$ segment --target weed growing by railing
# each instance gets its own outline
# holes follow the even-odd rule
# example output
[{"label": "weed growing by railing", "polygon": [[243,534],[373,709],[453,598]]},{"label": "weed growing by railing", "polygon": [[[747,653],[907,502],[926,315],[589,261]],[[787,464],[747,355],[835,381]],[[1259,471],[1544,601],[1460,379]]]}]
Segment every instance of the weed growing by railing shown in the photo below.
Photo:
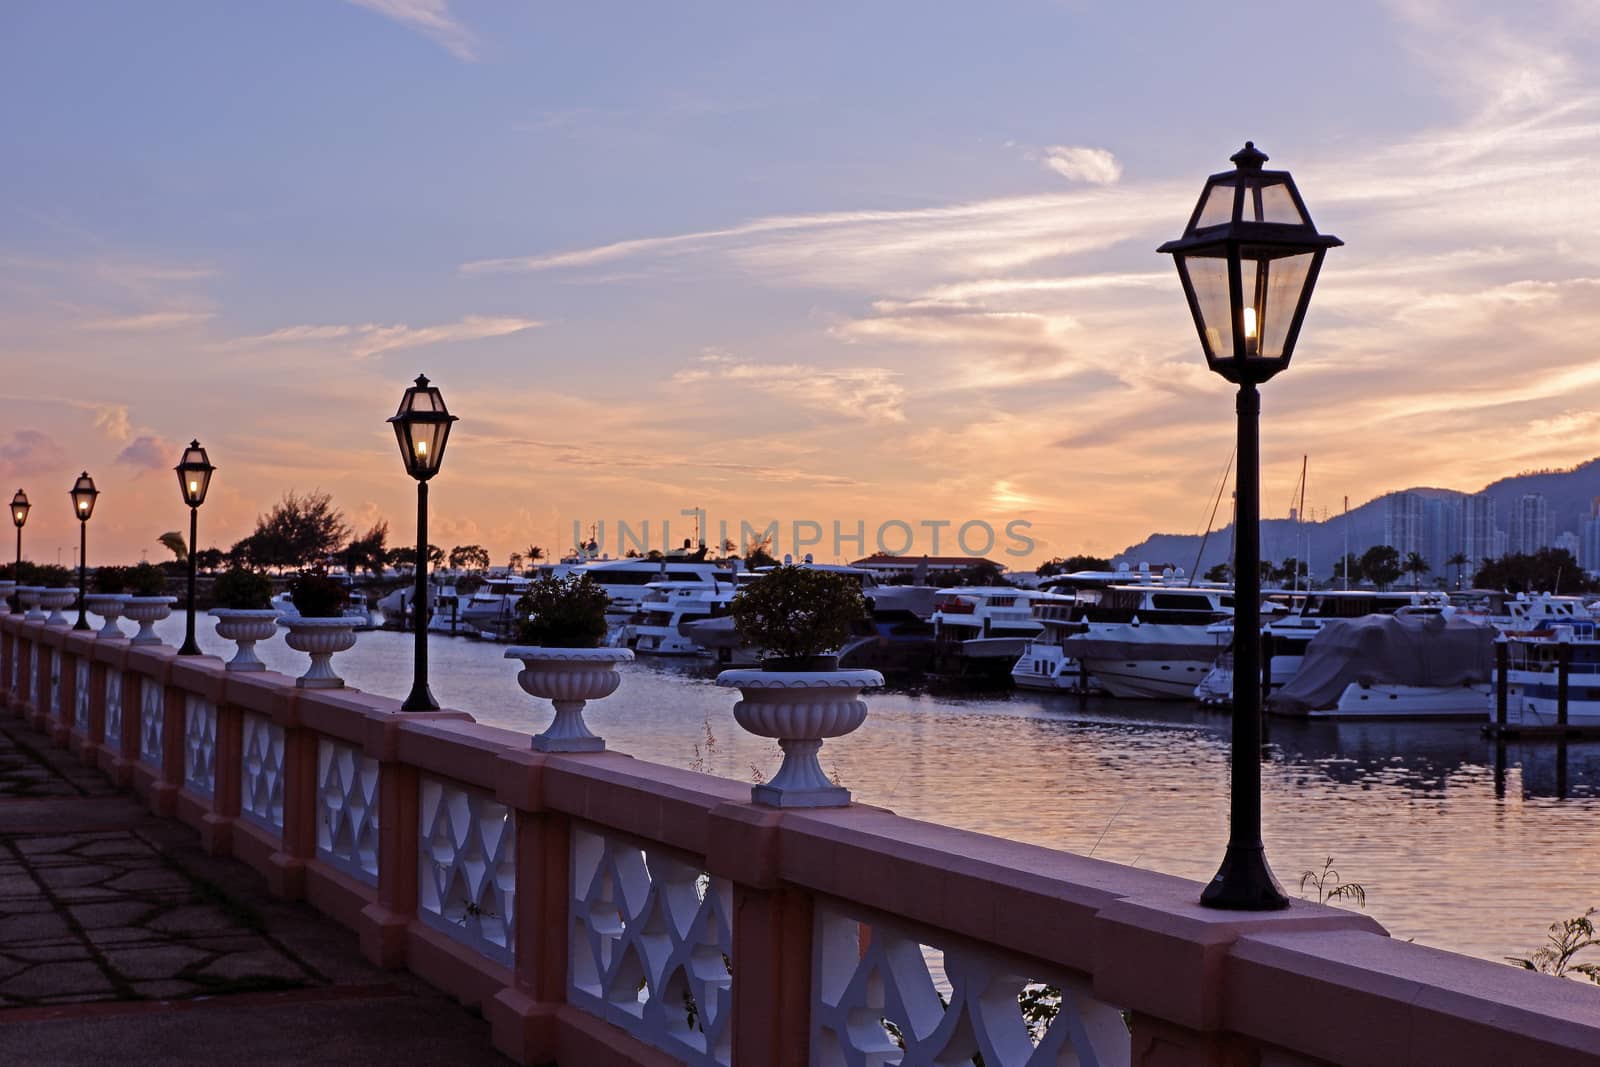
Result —
[{"label": "weed growing by railing", "polygon": [[1600,963],[1574,963],[1573,959],[1580,952],[1600,945],[1593,919],[1597,909],[1591,907],[1583,915],[1551,924],[1546,935],[1547,943],[1527,957],[1505,957],[1508,961],[1525,969],[1558,977],[1581,977],[1600,985]]},{"label": "weed growing by railing", "polygon": [[1314,889],[1318,903],[1326,904],[1341,900],[1353,902],[1358,908],[1365,908],[1366,890],[1363,884],[1356,882],[1345,882],[1334,867],[1332,857],[1327,857],[1321,871],[1307,870],[1301,874],[1300,887],[1302,898],[1306,897],[1308,889]]}]

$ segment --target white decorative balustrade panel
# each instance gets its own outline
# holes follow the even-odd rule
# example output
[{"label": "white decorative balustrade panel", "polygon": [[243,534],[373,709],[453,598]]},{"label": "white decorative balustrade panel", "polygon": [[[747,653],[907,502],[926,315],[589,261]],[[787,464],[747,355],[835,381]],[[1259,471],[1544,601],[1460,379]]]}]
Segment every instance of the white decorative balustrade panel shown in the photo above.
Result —
[{"label": "white decorative balustrade panel", "polygon": [[77,730],[86,736],[89,728],[90,688],[91,665],[87,659],[80,656],[75,661],[74,714],[74,724]]},{"label": "white decorative balustrade panel", "polygon": [[366,884],[377,885],[379,836],[379,763],[349,743],[321,737],[318,742],[318,857]]},{"label": "white decorative balustrade panel", "polygon": [[187,694],[185,700],[184,767],[184,783],[194,792],[208,796],[214,793],[216,759],[217,709],[213,702],[198,694]]},{"label": "white decorative balustrade panel", "polygon": [[145,763],[158,768],[163,764],[163,739],[165,711],[163,686],[150,678],[141,678],[140,721],[140,757]]},{"label": "white decorative balustrade panel", "polygon": [[63,710],[61,704],[61,680],[64,667],[63,660],[63,654],[59,651],[53,651],[50,655],[50,672],[47,708],[49,715],[53,718],[59,718]]},{"label": "white decorative balustrade panel", "polygon": [[510,966],[514,962],[515,876],[515,820],[510,809],[494,800],[491,793],[452,781],[424,776],[420,779],[418,915],[423,921],[490,958]]},{"label": "white decorative balustrade panel", "polygon": [[122,740],[123,702],[123,676],[120,670],[108,667],[105,673],[105,707],[103,721],[103,743],[120,756]]},{"label": "white decorative balustrade panel", "polygon": [[865,918],[819,902],[815,910],[811,1060],[814,1067],[859,1067],[967,1064],[980,1057],[985,1067],[1122,1067],[1132,1059],[1129,1033],[1121,1009],[1092,998],[1086,976],[1056,970],[950,935],[918,933],[882,917]]},{"label": "white decorative balustrade panel", "polygon": [[33,643],[30,648],[29,685],[29,703],[37,708],[41,693],[41,665],[43,661],[42,650],[38,643]]},{"label": "white decorative balustrade panel", "polygon": [[572,837],[572,879],[569,946],[569,1002],[625,1029],[643,1041],[686,1062],[703,1067],[731,1062],[731,1011],[733,952],[731,931],[732,889],[727,880],[710,878],[697,863],[685,862],[680,856],[594,831],[575,828]]},{"label": "white decorative balustrade panel", "polygon": [[242,817],[258,825],[275,830],[281,835],[284,819],[284,778],[285,734],[283,728],[264,715],[246,712],[242,716],[240,813]]}]

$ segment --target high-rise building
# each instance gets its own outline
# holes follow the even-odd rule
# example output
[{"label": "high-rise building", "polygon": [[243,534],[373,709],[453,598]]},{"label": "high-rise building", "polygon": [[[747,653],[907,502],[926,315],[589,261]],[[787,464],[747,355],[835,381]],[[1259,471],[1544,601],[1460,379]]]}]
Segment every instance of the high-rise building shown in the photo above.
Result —
[{"label": "high-rise building", "polygon": [[1505,552],[1496,536],[1497,532],[1494,500],[1487,494],[1477,494],[1463,498],[1460,543],[1474,570],[1484,558],[1497,558]]},{"label": "high-rise building", "polygon": [[1592,500],[1591,515],[1581,520],[1577,556],[1580,566],[1591,572],[1600,571],[1600,496]]},{"label": "high-rise building", "polygon": [[1423,555],[1435,575],[1446,575],[1448,559],[1462,549],[1462,525],[1463,505],[1460,497],[1453,496],[1425,500],[1423,508]]},{"label": "high-rise building", "polygon": [[1424,499],[1417,494],[1403,492],[1392,494],[1385,498],[1384,518],[1384,543],[1395,548],[1403,561],[1411,552],[1422,554],[1424,547],[1423,529]]},{"label": "high-rise building", "polygon": [[1507,532],[1510,549],[1513,553],[1532,554],[1551,545],[1549,510],[1545,497],[1541,494],[1525,494],[1514,501]]}]

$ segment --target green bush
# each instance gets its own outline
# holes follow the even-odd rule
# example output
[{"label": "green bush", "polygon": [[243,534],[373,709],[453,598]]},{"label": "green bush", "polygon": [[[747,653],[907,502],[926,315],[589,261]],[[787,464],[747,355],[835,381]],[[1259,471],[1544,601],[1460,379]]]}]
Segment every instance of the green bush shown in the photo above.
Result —
[{"label": "green bush", "polygon": [[787,564],[774,569],[740,589],[729,608],[736,627],[746,643],[764,651],[770,658],[799,659],[823,655],[839,648],[849,636],[853,626],[866,615],[866,604],[858,584],[847,575]]},{"label": "green bush", "polygon": [[518,602],[518,612],[527,616],[519,627],[519,641],[523,644],[554,648],[596,648],[608,632],[605,616],[609,601],[605,591],[586,574],[563,577],[546,575],[534,580],[528,591]]},{"label": "green bush", "polygon": [[329,577],[324,569],[319,567],[302,573],[290,584],[290,594],[296,611],[302,618],[336,618],[341,616],[344,607],[348,600],[348,591],[345,585]]},{"label": "green bush", "polygon": [[220,575],[214,583],[213,594],[217,605],[226,609],[259,610],[269,608],[272,594],[272,582],[265,573],[247,568],[235,567]]},{"label": "green bush", "polygon": [[128,569],[126,575],[126,587],[133,596],[166,596],[167,584],[166,573],[159,567],[148,562],[143,562]]},{"label": "green bush", "polygon": [[119,594],[126,592],[128,577],[128,571],[127,567],[107,565],[96,568],[93,577],[93,588],[96,593],[108,595]]}]

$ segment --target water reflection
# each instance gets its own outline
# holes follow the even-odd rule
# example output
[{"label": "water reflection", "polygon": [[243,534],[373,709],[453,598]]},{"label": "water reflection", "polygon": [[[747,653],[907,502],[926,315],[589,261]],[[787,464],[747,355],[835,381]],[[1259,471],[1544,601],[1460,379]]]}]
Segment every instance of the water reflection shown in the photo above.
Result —
[{"label": "water reflection", "polygon": [[[1521,743],[1498,749],[1473,724],[1345,723],[1273,720],[1263,752],[1264,836],[1279,879],[1294,894],[1301,871],[1319,868],[1330,855],[1344,876],[1368,886],[1368,911],[1397,936],[1494,959],[1534,948],[1547,924],[1600,903],[1592,889],[1600,881],[1600,743],[1548,744]],[[1201,880],[1213,874],[1227,834],[1228,719],[1195,706],[1096,700],[1048,694],[967,697],[921,692],[883,692],[871,696],[868,722],[856,734],[826,743],[821,760],[852,789],[857,799],[908,815]],[[776,744],[741,732],[732,721],[733,694],[710,685],[715,671],[698,664],[646,661],[630,666],[620,692],[585,712],[591,727],[617,749],[647,759],[745,780],[770,773],[780,761]],[[522,694],[500,646],[440,638],[432,646],[432,683],[441,704],[469,711],[485,722],[532,734],[549,722],[550,708]],[[334,662],[351,685],[399,698],[410,688],[410,638],[375,631]],[[268,665],[297,674],[304,659],[274,640],[258,648]],[[201,646],[220,653],[226,645],[202,622]],[[157,627],[166,639],[182,638],[181,618]]]}]

